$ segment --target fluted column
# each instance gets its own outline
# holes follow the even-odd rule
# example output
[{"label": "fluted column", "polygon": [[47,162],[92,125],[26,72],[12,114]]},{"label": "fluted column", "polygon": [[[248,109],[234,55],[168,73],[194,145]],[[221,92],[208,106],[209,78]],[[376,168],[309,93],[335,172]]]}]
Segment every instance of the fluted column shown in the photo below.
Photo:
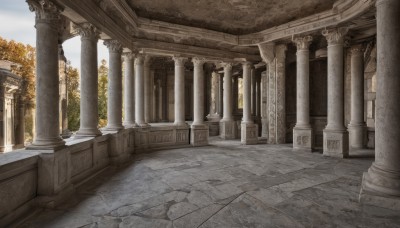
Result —
[{"label": "fluted column", "polygon": [[241,125],[241,144],[257,144],[258,138],[258,129],[256,124],[254,124],[253,119],[251,106],[252,102],[252,96],[251,92],[252,82],[252,64],[249,62],[245,62],[243,65],[243,117]]},{"label": "fluted column", "polygon": [[208,137],[209,133],[208,130],[208,126],[204,124],[204,73],[203,66],[206,60],[199,58],[193,58],[192,61],[194,65],[194,74],[193,87],[194,101],[193,105],[194,109],[193,115],[194,114],[193,122],[191,126],[191,130],[190,141],[191,145],[196,146],[208,145]]},{"label": "fluted column", "polygon": [[349,133],[349,142],[351,148],[359,149],[365,147],[366,135],[367,131],[366,124],[364,121],[364,53],[362,45],[356,45],[351,48],[351,118],[350,123],[348,127]]},{"label": "fluted column", "polygon": [[99,32],[92,24],[84,23],[77,27],[77,29],[81,37],[81,76],[80,85],[81,89],[80,110],[80,127],[76,135],[79,137],[92,137],[102,135],[98,128],[98,89],[97,44],[99,37]]},{"label": "fluted column", "polygon": [[324,30],[323,34],[326,38],[328,42],[328,110],[327,125],[324,130],[323,149],[323,153],[325,156],[344,157],[348,157],[348,133],[344,125],[344,74],[343,76],[344,68],[343,52],[344,42],[344,38],[348,30],[347,28],[336,28],[331,30]]},{"label": "fluted column", "polygon": [[185,92],[185,70],[184,65],[187,60],[187,58],[183,57],[174,57],[173,59],[175,63],[175,86],[174,90],[175,100],[175,120],[174,124],[177,125],[185,126],[186,125],[185,120],[185,96],[184,98]]},{"label": "fluted column", "polygon": [[109,61],[108,84],[108,95],[107,112],[107,116],[108,122],[105,130],[113,131],[117,131],[123,129],[122,120],[122,61],[121,63],[122,45],[116,40],[107,40],[103,42],[109,50]]},{"label": "fluted column", "polygon": [[134,86],[135,86],[134,79],[134,54],[131,52],[129,52],[124,54],[125,71],[124,82],[124,126],[129,128],[135,126],[135,96],[134,91],[135,93]]},{"label": "fluted column", "polygon": [[136,56],[135,61],[135,80],[134,85],[135,83],[135,116],[136,126],[141,127],[146,127],[149,125],[145,122],[144,113],[144,62],[145,56],[144,56],[140,54]]},{"label": "fluted column", "polygon": [[41,2],[34,0],[27,0],[31,11],[35,11],[36,15],[36,83],[36,109],[35,118],[36,126],[35,137],[31,146],[27,147],[33,149],[54,149],[62,146],[66,143],[60,138],[59,111],[59,94],[58,41],[58,32],[60,17],[60,11],[54,3],[47,1]]},{"label": "fluted column", "polygon": [[232,85],[232,71],[233,63],[223,63],[224,67],[224,71],[223,94],[223,117],[220,122],[220,137],[223,139],[234,139],[236,135],[236,131],[237,129],[235,121],[234,123],[233,112],[233,105],[232,98],[233,100]]},{"label": "fluted column", "polygon": [[143,84],[144,92],[144,119],[145,123],[149,123],[151,120],[151,92],[152,94],[150,70],[151,58],[149,55],[146,55],[144,59],[144,86]]},{"label": "fluted column", "polygon": [[293,149],[311,150],[312,148],[312,129],[310,123],[310,114],[309,79],[309,45],[311,44],[312,38],[311,36],[306,36],[304,37],[299,37],[293,40],[297,47],[297,66],[296,89],[297,93],[296,100],[296,124],[293,130]]},{"label": "fluted column", "polygon": [[400,47],[398,42],[400,39],[400,1],[396,0],[378,0],[376,4],[377,12],[377,78],[376,111],[376,117],[375,128],[376,134],[375,161],[369,169],[367,173],[364,173],[360,198],[361,202],[387,208],[398,210],[400,209],[400,107],[399,103],[400,93],[400,66],[399,62],[400,56]]}]

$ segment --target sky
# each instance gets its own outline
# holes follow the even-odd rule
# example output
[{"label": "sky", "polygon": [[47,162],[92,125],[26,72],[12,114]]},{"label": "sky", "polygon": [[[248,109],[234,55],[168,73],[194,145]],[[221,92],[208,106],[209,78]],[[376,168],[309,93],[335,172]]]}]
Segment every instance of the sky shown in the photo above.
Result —
[{"label": "sky", "polygon": [[[36,47],[36,29],[34,28],[35,22],[35,13],[30,11],[27,3],[23,0],[0,0],[0,36],[6,40],[13,40]],[[80,37],[78,36],[64,42],[63,44],[64,54],[71,63],[72,66],[77,68],[80,70],[80,49],[81,44]],[[108,60],[108,49],[103,45],[103,41],[99,40],[98,45],[98,60],[99,64],[102,59]]]}]

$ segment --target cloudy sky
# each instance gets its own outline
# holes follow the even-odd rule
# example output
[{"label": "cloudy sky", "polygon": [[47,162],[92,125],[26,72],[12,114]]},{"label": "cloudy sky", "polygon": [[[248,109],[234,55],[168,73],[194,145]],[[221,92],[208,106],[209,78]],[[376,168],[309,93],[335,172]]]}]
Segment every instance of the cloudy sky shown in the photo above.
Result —
[{"label": "cloudy sky", "polygon": [[[36,31],[34,27],[35,21],[35,13],[30,11],[27,3],[23,0],[1,0],[0,9],[0,36],[8,40],[14,40],[22,43],[29,44],[32,46],[36,46]],[[72,66],[80,68],[80,37],[75,37],[71,39],[64,42],[63,46],[65,55],[67,59],[71,61]],[[108,60],[108,52],[101,39],[98,43],[98,56],[99,62],[103,59]]]}]

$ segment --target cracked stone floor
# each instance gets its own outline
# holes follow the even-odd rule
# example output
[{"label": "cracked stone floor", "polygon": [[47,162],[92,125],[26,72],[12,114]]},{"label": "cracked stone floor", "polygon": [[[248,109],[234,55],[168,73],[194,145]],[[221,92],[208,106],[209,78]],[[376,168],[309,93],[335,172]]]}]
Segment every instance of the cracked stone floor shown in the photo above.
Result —
[{"label": "cracked stone floor", "polygon": [[110,167],[93,179],[79,187],[76,194],[63,204],[52,210],[46,210],[25,221],[20,227],[82,227],[86,228],[105,227],[133,227],[137,228],[180,227],[188,228],[196,227],[311,227],[400,227],[400,212],[359,204],[358,199],[362,173],[368,169],[372,162],[372,150],[359,151],[350,159],[340,159],[324,157],[319,153],[293,152],[290,145],[270,145],[262,144],[250,146],[242,146],[239,141],[222,141],[213,137],[208,147],[172,149],[137,155],[134,161],[121,168]]}]

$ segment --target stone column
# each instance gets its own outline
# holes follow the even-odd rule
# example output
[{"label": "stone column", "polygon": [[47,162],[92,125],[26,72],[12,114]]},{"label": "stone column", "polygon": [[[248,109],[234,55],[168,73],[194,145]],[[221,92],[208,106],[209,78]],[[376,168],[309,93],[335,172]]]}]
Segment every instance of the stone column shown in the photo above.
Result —
[{"label": "stone column", "polygon": [[253,119],[255,118],[257,111],[257,104],[256,106],[257,98],[257,85],[256,74],[256,70],[257,69],[253,68],[251,70],[251,114],[253,115]]},{"label": "stone column", "polygon": [[233,100],[232,85],[232,71],[233,63],[223,63],[224,67],[224,71],[223,94],[223,117],[220,122],[220,137],[223,139],[235,139],[236,131],[237,129],[236,124],[233,117],[233,105],[232,98]]},{"label": "stone column", "polygon": [[91,24],[85,23],[80,25],[77,29],[81,37],[81,74],[80,85],[81,89],[80,110],[80,127],[76,135],[78,137],[94,137],[102,134],[101,133],[98,128],[98,77],[97,44],[99,37],[99,31]]},{"label": "stone column", "polygon": [[363,176],[360,201],[364,203],[392,209],[396,210],[400,210],[400,107],[399,103],[400,91],[400,66],[399,62],[400,56],[400,47],[398,42],[400,39],[400,1],[396,0],[378,0],[376,4],[377,10],[377,86],[376,109],[376,134],[375,161],[369,169]]},{"label": "stone column", "polygon": [[212,72],[211,81],[211,91],[210,108],[210,112],[207,118],[210,121],[215,121],[218,123],[220,120],[221,119],[219,114],[218,112],[218,108],[219,84],[219,80],[220,76],[218,73],[214,72]]},{"label": "stone column", "polygon": [[152,91],[151,84],[151,78],[150,74],[151,74],[150,70],[151,58],[150,56],[146,55],[144,59],[144,84],[142,85],[144,89],[144,119],[145,123],[149,123],[151,120],[151,95]]},{"label": "stone column", "polygon": [[59,12],[61,11],[51,2],[46,1],[42,4],[34,0],[27,0],[31,10],[36,12],[36,17],[36,99],[36,111],[35,115],[36,128],[35,137],[32,144],[27,148],[32,149],[48,149],[52,150],[64,146],[65,143],[60,136],[59,114],[59,94],[58,41],[58,32],[60,17]]},{"label": "stone column", "polygon": [[63,138],[67,138],[71,137],[72,134],[68,128],[68,94],[67,87],[68,83],[67,66],[67,60],[65,56],[64,55],[62,44],[59,44],[59,60],[58,58],[59,64],[59,86],[60,92],[59,90],[60,96],[59,98],[60,102],[60,111],[61,133],[61,137]]},{"label": "stone column", "polygon": [[135,116],[136,126],[139,127],[147,127],[148,125],[145,121],[144,113],[145,115],[144,106],[144,64],[145,56],[144,56],[140,54],[136,56],[135,61],[135,83],[134,81],[135,87]]},{"label": "stone column", "polygon": [[131,52],[129,52],[124,54],[125,71],[124,82],[124,121],[123,123],[126,128],[131,128],[135,126],[135,92],[134,85],[135,87],[134,78],[134,54]]},{"label": "stone column", "polygon": [[194,95],[194,115],[193,122],[191,126],[190,144],[194,146],[199,146],[208,145],[208,134],[209,136],[208,126],[204,122],[204,96],[205,98],[204,89],[204,73],[203,66],[206,60],[198,58],[193,58],[192,61],[194,65],[193,93]]},{"label": "stone column", "polygon": [[223,115],[223,86],[224,74],[219,74],[219,82],[218,99],[218,113],[221,118]]},{"label": "stone column", "polygon": [[343,55],[344,37],[349,29],[345,28],[336,28],[331,30],[324,30],[322,34],[325,36],[328,42],[328,110],[327,125],[323,133],[323,154],[326,156],[342,157],[347,157],[349,148],[348,139],[348,133],[344,125],[344,65]]},{"label": "stone column", "polygon": [[311,35],[294,39],[297,47],[297,72],[296,83],[297,85],[296,90],[297,94],[296,99],[296,115],[297,119],[295,127],[293,129],[293,148],[296,149],[307,150],[311,151],[313,143],[312,142],[312,136],[313,138],[312,129],[310,123],[310,113],[309,78],[309,46],[311,43],[312,39]]},{"label": "stone column", "polygon": [[164,70],[164,75],[162,76],[161,91],[161,113],[162,119],[161,117],[161,122],[168,122],[168,84],[168,80],[167,73],[168,71],[166,67]]},{"label": "stone column", "polygon": [[268,76],[267,71],[265,71],[261,73],[261,80],[260,91],[261,95],[260,100],[261,98],[260,105],[261,127],[261,137],[265,139],[268,139],[269,134],[268,111]]},{"label": "stone column", "polygon": [[122,45],[116,40],[107,40],[103,42],[109,48],[109,61],[108,84],[108,96],[107,111],[107,115],[108,123],[104,130],[111,131],[118,131],[123,129],[122,120],[122,62],[121,64]]},{"label": "stone column", "polygon": [[351,48],[351,120],[348,126],[350,147],[355,149],[359,149],[364,148],[366,140],[367,134],[367,129],[366,124],[364,121],[364,53],[362,45],[356,45]]},{"label": "stone column", "polygon": [[253,97],[251,93],[252,79],[252,64],[248,62],[243,64],[243,117],[241,125],[241,143],[246,145],[251,144],[257,144],[258,140],[258,136],[257,135],[258,129],[256,124],[254,124],[252,115],[251,110],[252,112],[251,106]]},{"label": "stone column", "polygon": [[184,65],[187,60],[187,58],[183,57],[173,57],[173,59],[175,63],[175,83],[174,94],[175,98],[174,103],[175,101],[175,108],[174,106],[175,112],[175,120],[174,124],[180,126],[186,126],[185,117],[185,96],[184,98],[185,92],[185,70]]}]

